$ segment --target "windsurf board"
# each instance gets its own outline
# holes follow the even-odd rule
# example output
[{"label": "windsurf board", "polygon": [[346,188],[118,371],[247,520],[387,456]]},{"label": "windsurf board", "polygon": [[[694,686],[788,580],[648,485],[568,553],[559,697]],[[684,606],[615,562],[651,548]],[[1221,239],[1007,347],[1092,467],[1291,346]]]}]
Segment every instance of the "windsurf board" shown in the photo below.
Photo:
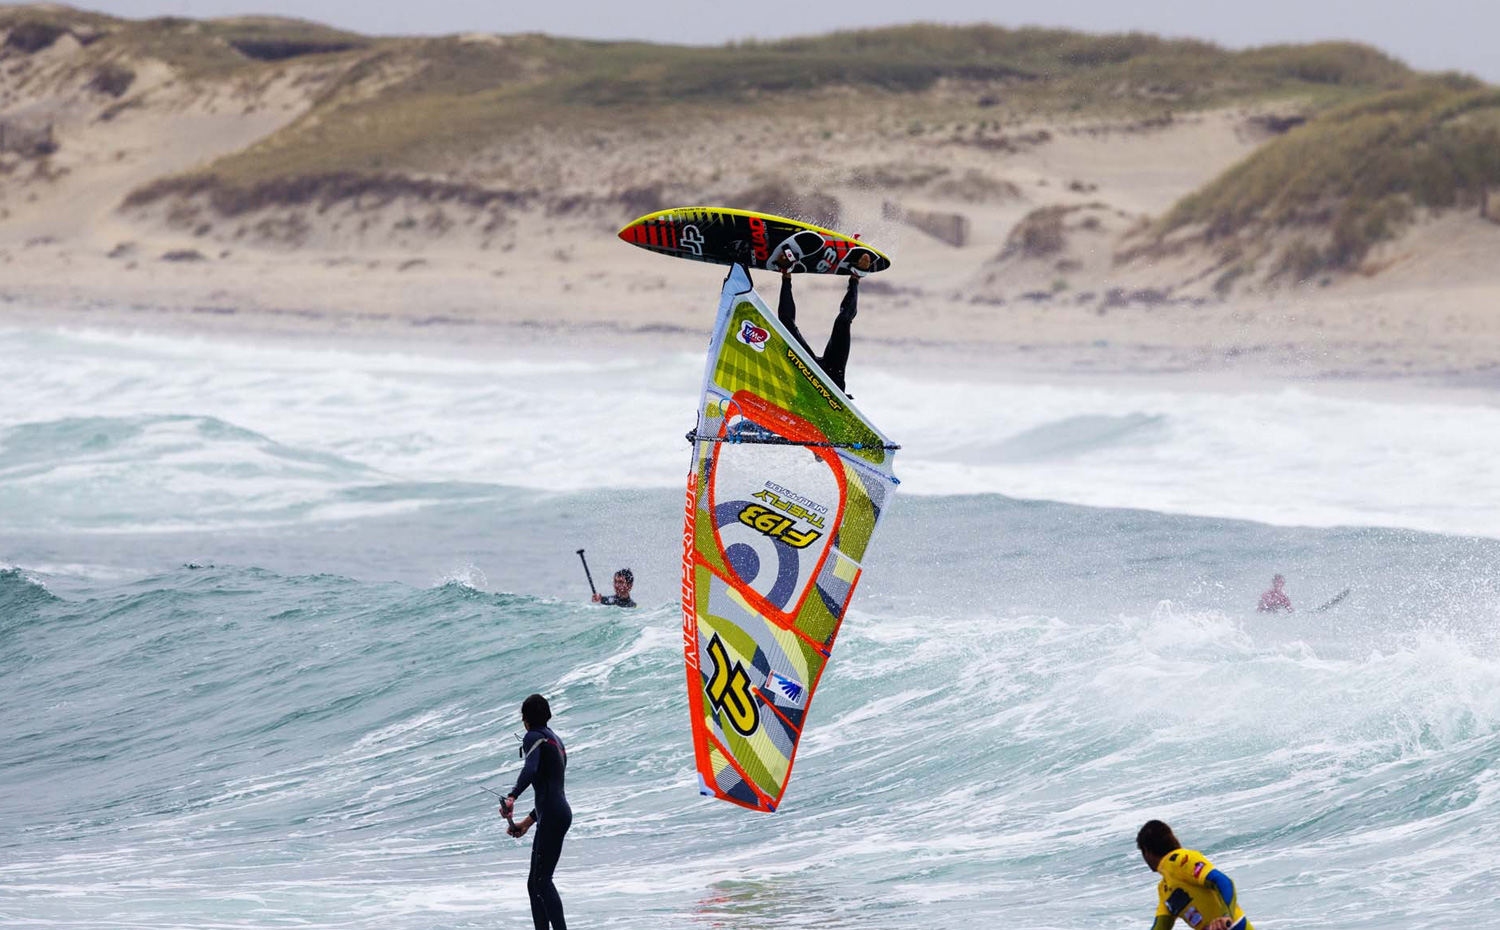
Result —
[{"label": "windsurf board", "polygon": [[717,264],[734,265],[745,255],[749,267],[776,271],[776,259],[786,250],[793,254],[792,272],[848,275],[852,267],[868,274],[884,270],[892,265],[888,256],[869,245],[838,232],[775,215],[717,207],[684,207],[655,212],[640,218],[622,228],[618,235],[623,241],[660,254]]}]

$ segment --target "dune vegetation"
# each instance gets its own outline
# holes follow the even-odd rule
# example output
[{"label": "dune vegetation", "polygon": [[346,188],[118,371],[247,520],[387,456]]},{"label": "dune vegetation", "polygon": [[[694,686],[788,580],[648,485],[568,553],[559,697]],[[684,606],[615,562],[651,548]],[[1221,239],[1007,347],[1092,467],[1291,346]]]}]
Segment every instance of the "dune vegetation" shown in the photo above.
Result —
[{"label": "dune vegetation", "polygon": [[1235,52],[1203,42],[1134,34],[1090,35],[1059,30],[915,25],[786,40],[701,47],[575,40],[534,35],[373,39],[301,21],[270,18],[121,20],[49,5],[0,8],[0,28],[32,50],[67,32],[86,44],[94,60],[163,60],[188,81],[262,78],[284,62],[314,57],[344,64],[347,70],[307,117],[263,144],[214,168],[224,181],[260,179],[289,173],[430,170],[441,162],[532,126],[619,124],[782,106],[794,100],[803,114],[856,111],[874,103],[913,115],[954,114],[1013,120],[1054,113],[1131,115],[1197,109],[1250,99],[1297,98],[1325,104],[1405,85],[1415,77],[1404,65],[1371,48],[1345,43],[1271,47]]},{"label": "dune vegetation", "polygon": [[1136,35],[1090,36],[1050,30],[917,26],[836,34],[817,38],[708,48],[583,41],[524,35],[490,43],[459,37],[389,43],[364,56],[313,115],[257,148],[217,166],[224,180],[251,180],[288,172],[427,170],[532,127],[641,125],[777,109],[789,118],[818,118],[831,114],[890,113],[891,125],[905,128],[911,118],[1012,122],[1054,114],[1138,117],[1168,109],[1193,110],[1241,100],[1281,97],[1332,103],[1409,82],[1413,76],[1404,66],[1369,48],[1341,44],[1232,53],[1207,44]]},{"label": "dune vegetation", "polygon": [[1151,228],[1136,254],[1195,243],[1216,249],[1233,273],[1298,279],[1359,266],[1373,248],[1424,212],[1486,203],[1488,186],[1500,185],[1500,92],[1468,77],[1423,75],[1369,46],[1336,42],[1230,51],[1210,43],[1137,34],[1092,35],[1053,29],[915,25],[708,47],[575,40],[538,35],[374,38],[291,19],[252,17],[200,21],[173,17],[128,21],[49,4],[0,8],[0,57],[27,59],[68,38],[79,43],[71,79],[118,100],[107,114],[150,102],[133,70],[142,62],[164,62],[183,85],[247,86],[275,81],[293,68],[312,69],[305,112],[266,137],[188,174],[157,179],[136,189],[125,202],[137,207],[166,197],[204,195],[224,214],[305,199],[325,202],[372,191],[468,202],[531,196],[535,191],[493,189],[463,166],[528,133],[595,132],[667,133],[673,125],[771,116],[790,125],[838,118],[865,122],[866,138],[963,129],[973,136],[965,142],[1007,151],[1010,128],[1043,120],[1154,120],[1225,106],[1288,107],[1301,125],[1274,136],[1246,160],[1182,201]]},{"label": "dune vegetation", "polygon": [[274,61],[310,54],[324,54],[366,50],[378,45],[379,41],[311,22],[275,17],[239,17],[211,21],[169,16],[142,20],[122,19],[55,4],[38,4],[0,8],[0,31],[7,32],[6,47],[27,52],[41,51],[67,36],[95,50],[95,56],[149,58],[160,60],[174,67],[186,79],[193,80],[231,76],[255,62]]},{"label": "dune vegetation", "polygon": [[1282,243],[1269,272],[1302,281],[1325,271],[1349,270],[1359,265],[1376,245],[1393,238],[1422,212],[1463,207],[1487,209],[1489,188],[1500,187],[1500,91],[1468,78],[1445,75],[1334,107],[1269,143],[1203,189],[1183,199],[1159,224],[1162,237],[1182,230],[1237,252],[1266,251],[1272,241]]}]

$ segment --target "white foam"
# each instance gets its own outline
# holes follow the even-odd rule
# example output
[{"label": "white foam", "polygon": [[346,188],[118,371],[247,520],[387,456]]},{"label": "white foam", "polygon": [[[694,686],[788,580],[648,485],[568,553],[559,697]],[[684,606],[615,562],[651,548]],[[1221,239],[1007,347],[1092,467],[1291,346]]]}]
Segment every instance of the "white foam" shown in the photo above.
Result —
[{"label": "white foam", "polygon": [[[622,359],[605,365],[585,364],[559,352],[526,361],[482,360],[246,346],[169,337],[0,332],[0,381],[8,385],[0,428],[69,418],[168,415],[214,418],[255,434],[204,435],[189,424],[158,423],[125,450],[77,453],[52,465],[43,482],[49,493],[64,483],[122,485],[119,494],[139,493],[155,479],[190,503],[260,511],[322,502],[297,519],[347,518],[367,512],[324,497],[374,481],[467,482],[559,491],[680,487],[689,454],[681,435],[690,427],[703,362],[696,353]],[[1015,497],[1302,525],[1377,525],[1500,537],[1500,410],[1484,405],[1386,402],[1287,389],[1228,393],[1182,389],[924,380],[864,368],[856,373],[860,404],[903,449],[897,460],[905,494],[999,493]],[[342,463],[288,459],[280,450],[336,456]]]},{"label": "white foam", "polygon": [[475,591],[482,591],[488,588],[489,583],[484,571],[471,562],[455,567],[444,573],[434,581],[434,587],[441,587],[452,584]]}]

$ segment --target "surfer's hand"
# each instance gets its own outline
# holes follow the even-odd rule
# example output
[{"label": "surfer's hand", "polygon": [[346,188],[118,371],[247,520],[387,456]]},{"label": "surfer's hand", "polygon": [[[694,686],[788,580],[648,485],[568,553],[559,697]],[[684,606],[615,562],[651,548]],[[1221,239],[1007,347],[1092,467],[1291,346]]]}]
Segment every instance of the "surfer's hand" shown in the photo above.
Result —
[{"label": "surfer's hand", "polygon": [[1205,930],[1229,930],[1231,923],[1229,916],[1223,916],[1212,921]]},{"label": "surfer's hand", "polygon": [[781,253],[776,260],[775,264],[784,276],[790,275],[790,270],[794,263],[794,259],[790,250],[783,249]]},{"label": "surfer's hand", "polygon": [[511,824],[508,828],[507,831],[510,836],[517,838],[523,837],[532,825],[534,820],[528,816],[519,822]]},{"label": "surfer's hand", "polygon": [[602,600],[602,596],[595,592],[592,596],[592,602],[596,603],[600,603]]}]

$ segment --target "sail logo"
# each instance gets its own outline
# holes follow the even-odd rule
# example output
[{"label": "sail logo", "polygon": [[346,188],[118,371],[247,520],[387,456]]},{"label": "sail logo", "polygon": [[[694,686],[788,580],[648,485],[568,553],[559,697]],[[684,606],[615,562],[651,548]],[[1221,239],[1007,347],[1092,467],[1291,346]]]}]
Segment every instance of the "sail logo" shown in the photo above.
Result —
[{"label": "sail logo", "polygon": [[797,524],[794,519],[784,516],[758,504],[748,504],[738,513],[738,522],[756,530],[766,536],[798,550],[805,549],[822,537],[823,533],[812,529],[800,531],[796,529]]},{"label": "sail logo", "polygon": [[707,651],[714,669],[706,688],[706,693],[712,707],[728,720],[733,729],[741,735],[748,737],[756,732],[760,722],[758,708],[752,693],[749,678],[742,663],[737,661],[732,662],[723,643],[718,634],[714,634],[708,645]]},{"label": "sail logo", "polygon": [[[768,481],[768,487],[751,495],[752,498],[766,502],[769,506],[785,512],[795,518],[803,520],[821,530],[825,527],[824,515],[827,511],[826,507],[788,491],[780,486]],[[777,490],[818,509],[822,513],[809,511],[803,503],[795,503],[780,496]]]},{"label": "sail logo", "polygon": [[805,689],[802,684],[788,677],[773,671],[767,676],[767,686],[773,691],[795,706],[801,706]]},{"label": "sail logo", "polygon": [[682,575],[681,580],[681,604],[683,615],[682,628],[687,669],[698,671],[698,641],[694,583],[695,529],[697,490],[697,473],[690,473],[687,480],[686,504],[684,514]]},{"label": "sail logo", "polygon": [[844,409],[842,404],[837,401],[823,383],[819,375],[815,374],[798,356],[794,348],[788,346],[786,350],[787,357],[794,367],[806,378],[825,400],[830,408],[836,411],[840,411]]},{"label": "sail logo", "polygon": [[755,325],[752,321],[745,319],[735,337],[741,342],[749,346],[757,352],[763,352],[770,333],[765,329]]}]

